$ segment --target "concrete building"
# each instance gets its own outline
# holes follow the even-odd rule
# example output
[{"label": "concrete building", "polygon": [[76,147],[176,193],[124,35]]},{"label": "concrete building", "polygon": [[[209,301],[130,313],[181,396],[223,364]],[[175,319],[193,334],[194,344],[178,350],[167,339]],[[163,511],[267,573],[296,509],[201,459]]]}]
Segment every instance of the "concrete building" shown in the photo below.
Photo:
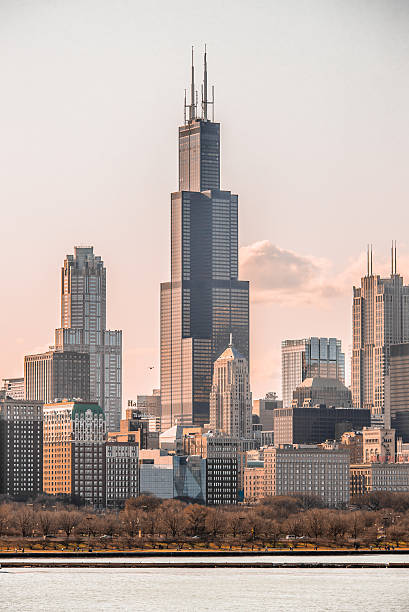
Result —
[{"label": "concrete building", "polygon": [[80,399],[88,402],[90,394],[90,366],[89,355],[77,352],[66,352],[51,350],[45,353],[25,356],[24,363],[25,396],[29,399],[49,403],[59,399]]},{"label": "concrete building", "polygon": [[92,247],[74,247],[74,255],[67,255],[61,273],[61,328],[57,329],[55,335],[55,349],[65,352],[72,351],[89,354],[90,367],[90,399],[100,405],[104,412],[108,431],[118,431],[122,407],[122,332],[117,330],[113,331],[107,330],[106,323],[106,269],[100,257],[95,255]]},{"label": "concrete building", "polygon": [[221,432],[234,438],[252,438],[252,406],[249,379],[248,363],[244,356],[234,347],[230,338],[230,344],[215,362],[213,370],[213,382],[210,397],[210,428]]},{"label": "concrete building", "polygon": [[306,379],[293,391],[293,401],[291,406],[306,407],[311,407],[318,404],[324,404],[328,406],[342,407],[347,408],[352,407],[352,401],[351,392],[343,383],[336,379],[328,378],[316,377]]},{"label": "concrete building", "polygon": [[370,428],[364,427],[362,432],[363,438],[363,463],[378,462],[382,463],[395,461],[395,450],[396,446],[395,441],[395,430],[382,428]]},{"label": "concrete building", "polygon": [[396,271],[396,246],[392,251],[392,269],[390,278],[382,278],[372,272],[372,252],[368,253],[368,266],[367,275],[361,279],[361,287],[353,287],[353,350],[351,366],[351,386],[354,407],[370,409],[372,416],[372,426],[384,426],[385,392],[385,376],[389,375],[391,345],[409,342],[409,286],[403,284],[403,279]]},{"label": "concrete building", "polygon": [[341,341],[335,338],[325,338],[311,337],[311,338],[292,340],[284,340],[282,343],[282,399],[284,408],[291,406],[294,391],[305,379],[316,377],[338,379],[340,382],[345,383],[345,356],[341,349]]},{"label": "concrete building", "polygon": [[340,440],[339,448],[343,449],[348,450],[350,457],[350,464],[356,464],[363,463],[363,436],[362,431],[349,431],[343,433]]},{"label": "concrete building", "polygon": [[265,473],[263,461],[248,461],[247,466],[244,470],[244,501],[247,503],[254,503],[259,501],[265,497]]},{"label": "concrete building", "polygon": [[132,442],[138,444],[139,449],[155,449],[159,448],[159,431],[152,428],[151,419],[135,408],[128,408],[126,411],[126,419],[121,419],[119,431],[113,432],[108,432],[108,440],[119,442]]},{"label": "concrete building", "polygon": [[385,427],[395,429],[397,438],[401,437],[404,443],[409,442],[409,342],[390,346],[390,351],[389,372],[385,377]]},{"label": "concrete building", "polygon": [[43,406],[41,402],[6,398],[0,401],[0,494],[15,497],[31,495],[35,497],[42,491],[43,441]]},{"label": "concrete building", "polygon": [[[226,347],[231,332],[239,352],[249,361],[249,283],[238,279],[238,196],[220,188],[220,124],[210,120],[207,115],[208,102],[204,101],[202,118],[197,108],[194,80],[194,67],[192,68],[191,102],[188,107],[189,113],[179,131],[179,190],[171,195],[171,281],[161,284],[161,381],[162,429],[166,430],[174,425],[203,425],[209,422],[209,398],[212,384],[213,364]],[[207,100],[207,67],[205,67],[203,91]]]},{"label": "concrete building", "polygon": [[159,417],[161,416],[161,398],[160,389],[154,389],[152,395],[137,395],[137,407],[141,412],[145,414],[154,416]]},{"label": "concrete building", "polygon": [[94,403],[71,401],[64,401],[44,406],[43,447],[43,486],[44,492],[54,495],[65,495],[75,498],[79,498],[96,507],[103,507],[106,501],[105,486],[105,434],[106,428],[103,410],[98,404]]},{"label": "concrete building", "polygon": [[106,494],[105,505],[109,508],[122,508],[127,498],[139,496],[139,445],[133,442],[123,442],[107,441],[105,444],[105,470]]},{"label": "concrete building", "polygon": [[370,411],[361,409],[328,407],[324,405],[315,405],[317,406],[298,408],[298,407],[274,409],[274,442],[275,446],[286,444],[318,444],[328,440],[339,439],[345,431],[360,429],[365,426],[370,426]]},{"label": "concrete building", "polygon": [[21,378],[7,378],[2,380],[3,384],[0,390],[5,392],[5,396],[13,399],[20,400],[25,400],[25,392],[24,377]]},{"label": "concrete building", "polygon": [[262,424],[262,431],[273,431],[273,423],[274,417],[273,413],[274,409],[283,407],[283,402],[277,398],[276,394],[272,392],[267,394],[265,398],[256,400],[253,401],[253,405],[252,414],[257,417],[257,423]]},{"label": "concrete building", "polygon": [[315,495],[321,497],[326,505],[334,507],[345,507],[349,502],[349,453],[343,450],[326,450],[311,446],[312,447],[300,448],[291,447],[283,448],[269,447],[264,449],[265,491],[266,496],[287,495],[300,493]]},{"label": "concrete building", "polygon": [[354,465],[350,465],[350,490],[351,496],[364,494],[375,491],[384,491],[405,493],[409,492],[409,463],[366,463],[368,464]]}]

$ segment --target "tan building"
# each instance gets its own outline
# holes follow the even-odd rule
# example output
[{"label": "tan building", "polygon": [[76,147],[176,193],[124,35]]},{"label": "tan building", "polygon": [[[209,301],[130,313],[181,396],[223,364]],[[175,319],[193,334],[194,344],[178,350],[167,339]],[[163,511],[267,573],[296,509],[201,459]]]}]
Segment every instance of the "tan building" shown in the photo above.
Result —
[{"label": "tan building", "polygon": [[[368,266],[367,275],[361,279],[361,287],[353,287],[353,349],[351,365],[351,384],[353,403],[354,407],[370,409],[372,414],[372,424],[383,426],[384,422],[385,396],[385,376],[389,374],[391,345],[409,342],[409,286],[403,284],[403,278],[396,272],[396,248],[392,253],[392,269],[390,278],[382,278],[372,272],[372,253],[368,253]],[[386,421],[385,426],[390,426]]]},{"label": "tan building", "polygon": [[375,491],[404,492],[409,492],[409,463],[367,463],[369,464],[351,465],[350,470],[350,490],[351,496],[363,494]]},{"label": "tan building", "polygon": [[362,432],[349,431],[351,432],[345,432],[341,437],[339,448],[343,449],[348,450],[350,456],[350,460],[351,464],[358,464],[363,462],[363,436]]},{"label": "tan building", "polygon": [[98,404],[72,401],[63,401],[57,403],[44,405],[43,440],[43,489],[45,493],[56,495],[61,494],[80,498],[95,506],[105,506],[104,446],[105,434],[105,419],[102,409]]},{"label": "tan building", "polygon": [[276,392],[269,392],[264,399],[253,400],[253,417],[256,416],[258,423],[262,425],[262,430],[267,431],[273,431],[274,427],[274,409],[283,407],[283,402],[277,398]]},{"label": "tan building", "polygon": [[380,428],[363,428],[363,463],[378,462],[394,462],[395,458],[395,430]]},{"label": "tan building", "polygon": [[321,496],[326,505],[337,507],[346,505],[349,501],[349,453],[344,450],[326,450],[314,446],[294,447],[284,448],[269,447],[264,449],[265,491],[265,496],[288,495],[299,493]]},{"label": "tan building", "polygon": [[248,362],[232,344],[231,339],[228,347],[214,363],[212,390],[210,396],[210,428],[224,433],[235,438],[250,438],[252,433],[252,405],[249,379]]},{"label": "tan building", "polygon": [[150,419],[146,418],[137,408],[128,408],[126,411],[126,418],[120,420],[120,427],[119,431],[108,432],[108,440],[112,442],[132,442],[137,443],[140,449],[154,449],[159,447],[159,433],[157,430],[151,431]]},{"label": "tan building", "polygon": [[249,461],[246,468],[244,470],[244,501],[248,503],[253,503],[265,498],[265,473],[263,461]]}]

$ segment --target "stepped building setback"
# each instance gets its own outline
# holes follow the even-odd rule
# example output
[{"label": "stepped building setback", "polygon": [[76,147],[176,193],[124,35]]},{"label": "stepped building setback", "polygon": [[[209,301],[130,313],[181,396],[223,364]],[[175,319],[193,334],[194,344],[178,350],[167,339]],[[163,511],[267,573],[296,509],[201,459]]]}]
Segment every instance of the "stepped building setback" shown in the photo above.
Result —
[{"label": "stepped building setback", "polygon": [[238,280],[238,196],[220,188],[220,124],[209,119],[208,112],[211,103],[207,91],[207,57],[204,53],[204,78],[201,117],[197,107],[193,59],[190,103],[185,105],[185,124],[179,128],[179,190],[171,195],[171,281],[161,284],[161,383],[162,431],[176,424],[185,425],[202,425],[209,422],[209,398],[212,384],[213,364],[228,344],[230,332],[240,353],[249,361],[249,282]]}]

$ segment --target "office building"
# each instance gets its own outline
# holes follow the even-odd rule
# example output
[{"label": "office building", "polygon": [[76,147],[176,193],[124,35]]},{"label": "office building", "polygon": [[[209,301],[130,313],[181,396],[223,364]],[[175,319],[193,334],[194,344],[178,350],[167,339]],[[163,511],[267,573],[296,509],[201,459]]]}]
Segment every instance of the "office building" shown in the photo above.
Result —
[{"label": "office building", "polygon": [[312,338],[293,340],[286,340],[282,342],[282,399],[284,408],[291,406],[294,391],[305,379],[319,377],[336,379],[345,384],[345,356],[341,349],[341,341],[335,338],[326,338],[310,337]]},{"label": "office building", "polygon": [[27,496],[36,496],[42,491],[43,439],[43,406],[41,402],[6,398],[0,401],[0,494],[12,497]]},{"label": "office building", "polygon": [[305,407],[311,407],[317,404],[324,404],[328,406],[343,407],[345,408],[352,407],[352,402],[351,391],[339,380],[331,378],[314,377],[305,379],[293,392],[293,399],[292,406]]},{"label": "office building", "polygon": [[340,449],[344,449],[348,451],[350,456],[350,464],[358,464],[363,463],[363,436],[362,431],[349,431],[343,433],[340,440],[339,447]]},{"label": "office building", "polygon": [[234,438],[251,438],[252,432],[252,407],[248,366],[247,361],[233,345],[230,338],[230,344],[215,362],[213,370],[213,382],[210,397],[210,429],[220,431]]},{"label": "office building", "polygon": [[66,352],[51,350],[45,353],[25,356],[24,363],[25,394],[27,399],[41,401],[45,403],[51,403],[58,399],[80,399],[88,402],[90,394],[90,355],[77,352]]},{"label": "office building", "polygon": [[0,390],[6,392],[3,394],[7,397],[18,400],[25,400],[25,392],[24,377],[21,378],[7,378],[2,380],[3,384]]},{"label": "office building", "polygon": [[117,330],[113,331],[107,330],[106,323],[106,269],[100,257],[95,255],[92,247],[74,247],[74,255],[67,255],[62,269],[61,282],[61,327],[55,331],[55,348],[60,351],[85,353],[89,355],[90,369],[90,400],[98,403],[104,412],[108,431],[118,431],[121,417],[122,403],[122,332]]},{"label": "office building", "polygon": [[343,450],[326,450],[315,447],[298,448],[292,447],[283,448],[269,447],[264,449],[265,489],[266,496],[283,495],[290,495],[299,493],[313,495],[321,497],[327,506],[338,507],[345,507],[349,502],[349,453]]},{"label": "office building", "polygon": [[385,427],[395,429],[397,438],[401,437],[404,443],[409,442],[409,342],[390,346],[390,353],[389,372],[385,377]]},{"label": "office building", "polygon": [[265,497],[265,478],[264,461],[248,461],[244,471],[244,501],[247,503],[257,503]]},{"label": "office building", "polygon": [[395,441],[395,430],[382,428],[372,428],[364,427],[362,431],[363,441],[363,463],[378,462],[384,463],[395,461],[395,450],[396,446]]},{"label": "office building", "polygon": [[238,350],[249,362],[249,283],[238,279],[238,196],[220,188],[220,124],[208,119],[209,101],[207,97],[207,68],[205,55],[204,83],[201,118],[198,113],[194,81],[194,68],[192,64],[191,102],[187,107],[188,113],[184,125],[179,128],[179,191],[171,195],[171,281],[161,285],[161,380],[162,431],[175,425],[202,425],[209,422],[209,398],[212,384],[213,364],[227,346],[231,332]]},{"label": "office building", "polygon": [[121,419],[119,431],[113,432],[108,432],[108,440],[119,442],[132,442],[138,445],[139,449],[154,449],[159,448],[159,433],[158,429],[154,428],[152,422],[152,418],[148,417],[135,408],[128,408],[126,411],[125,419]]},{"label": "office building", "polygon": [[351,496],[364,494],[376,491],[384,491],[400,493],[405,493],[409,492],[409,463],[366,463],[368,464],[354,465],[350,465],[350,490]]},{"label": "office building", "polygon": [[106,428],[104,414],[102,408],[96,403],[73,401],[63,401],[44,405],[43,444],[43,488],[45,493],[56,495],[66,495],[72,498],[81,499],[95,507],[103,507],[106,501],[105,486],[105,436]]},{"label": "office building", "polygon": [[365,426],[370,426],[370,411],[361,409],[328,407],[324,405],[316,405],[312,407],[298,407],[274,409],[274,445],[293,444],[317,444],[334,439],[339,439],[345,431],[360,429]]},{"label": "office building", "polygon": [[154,416],[159,417],[161,416],[161,400],[160,389],[154,389],[152,395],[137,395],[137,408],[143,413]]},{"label": "office building", "polygon": [[118,442],[109,440],[105,444],[105,489],[106,493],[105,506],[109,508],[118,508],[123,507],[125,502],[129,498],[139,496],[139,445],[133,442]]},{"label": "office building", "polygon": [[184,456],[170,455],[164,450],[141,450],[140,455],[140,488],[141,494],[151,494],[163,499],[171,499],[176,498],[187,499],[200,503],[206,503],[206,462],[199,456]]},{"label": "office building", "polygon": [[361,287],[353,287],[353,350],[351,366],[351,387],[354,407],[370,409],[374,426],[383,426],[384,422],[385,396],[385,376],[389,376],[391,345],[409,342],[409,286],[403,284],[403,279],[396,271],[396,246],[392,251],[392,269],[390,278],[382,278],[372,272],[372,252],[368,252],[368,264],[367,275],[361,279]]},{"label": "office building", "polygon": [[277,398],[276,392],[267,393],[265,398],[256,400],[253,401],[252,415],[257,417],[256,423],[260,423],[262,431],[273,431],[274,409],[283,407],[283,402]]}]

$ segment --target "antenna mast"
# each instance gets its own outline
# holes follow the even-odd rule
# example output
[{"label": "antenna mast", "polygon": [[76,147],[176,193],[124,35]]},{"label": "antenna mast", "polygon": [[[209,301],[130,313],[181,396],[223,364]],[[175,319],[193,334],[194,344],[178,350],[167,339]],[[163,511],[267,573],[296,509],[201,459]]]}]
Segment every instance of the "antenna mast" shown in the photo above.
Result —
[{"label": "antenna mast", "polygon": [[212,104],[212,121],[214,121],[214,88],[212,85],[212,98],[211,102],[208,98],[208,84],[207,61],[207,47],[205,44],[204,55],[204,74],[202,90],[202,117],[206,122],[208,119],[208,106]]}]

